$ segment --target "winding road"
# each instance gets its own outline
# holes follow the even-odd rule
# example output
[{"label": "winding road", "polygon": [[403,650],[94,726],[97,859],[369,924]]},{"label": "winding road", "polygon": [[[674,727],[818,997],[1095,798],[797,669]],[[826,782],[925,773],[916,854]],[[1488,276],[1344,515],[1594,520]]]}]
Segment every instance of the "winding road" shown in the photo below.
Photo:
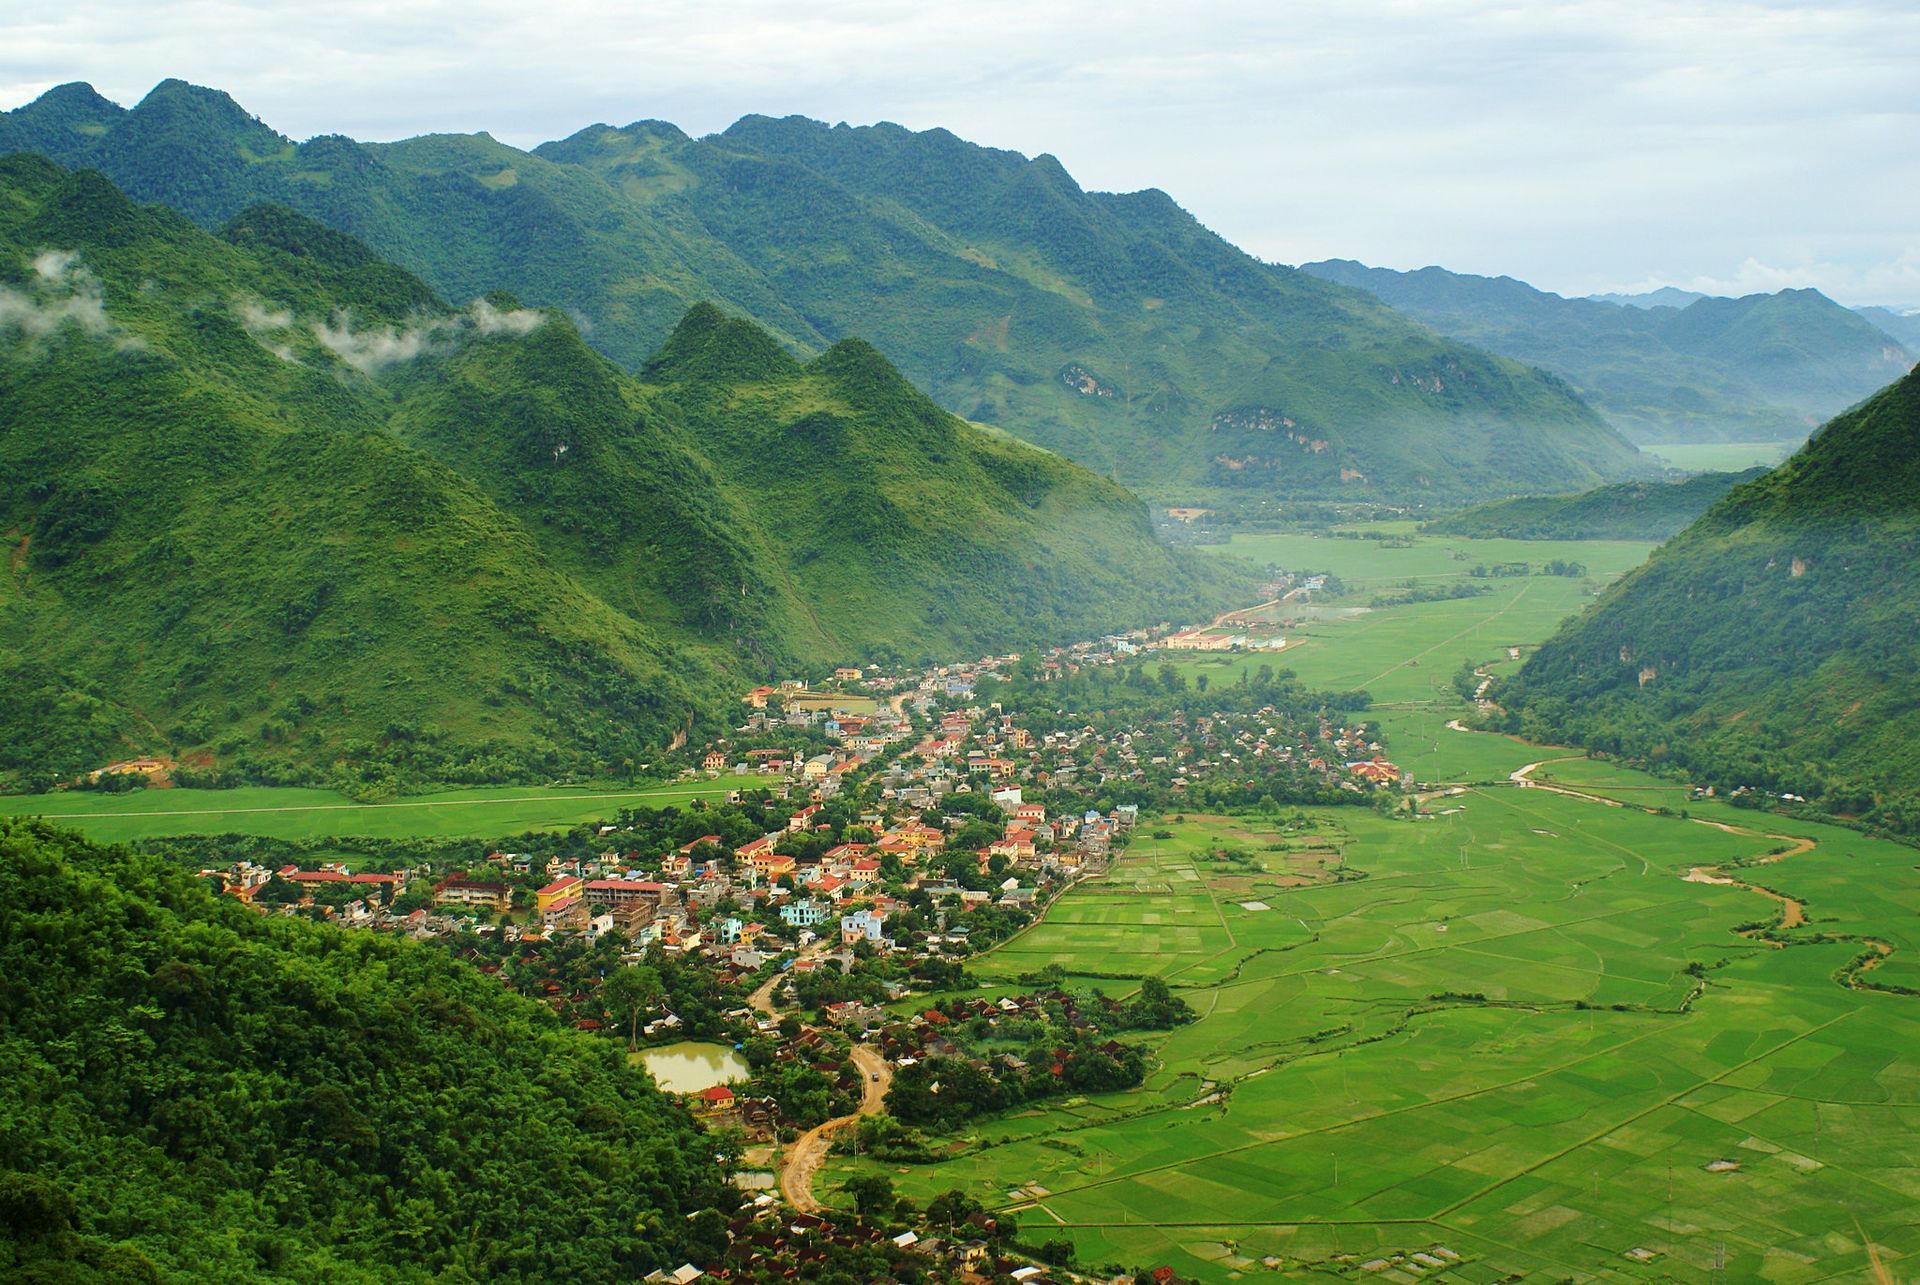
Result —
[{"label": "winding road", "polygon": [[[862,1096],[857,1112],[831,1119],[806,1132],[783,1150],[777,1168],[779,1190],[796,1212],[817,1213],[824,1207],[812,1194],[813,1178],[829,1153],[833,1135],[865,1116],[881,1114],[893,1072],[885,1057],[873,1045],[854,1045],[850,1055],[862,1078]],[[773,974],[749,996],[749,1006],[772,1017],[778,1015],[772,1000],[773,990],[788,976],[785,970]],[[812,945],[798,957],[807,958],[824,953],[828,944],[823,940]]]},{"label": "winding road", "polygon": [[818,1213],[823,1207],[812,1193],[813,1178],[829,1153],[833,1136],[863,1117],[881,1113],[892,1076],[892,1068],[878,1050],[868,1045],[855,1045],[851,1055],[862,1076],[862,1100],[856,1113],[828,1120],[803,1134],[783,1152],[778,1171],[780,1189],[788,1204],[799,1213]]}]

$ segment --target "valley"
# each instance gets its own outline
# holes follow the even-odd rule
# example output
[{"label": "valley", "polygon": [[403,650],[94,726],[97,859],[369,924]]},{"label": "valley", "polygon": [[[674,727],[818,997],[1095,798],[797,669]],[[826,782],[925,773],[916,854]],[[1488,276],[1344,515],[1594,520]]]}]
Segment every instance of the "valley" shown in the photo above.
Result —
[{"label": "valley", "polygon": [[[1022,781],[1045,825],[1136,777],[1137,821],[1100,812],[1103,840],[1024,856],[1007,821],[1008,920],[986,937],[948,939],[927,912],[975,881],[971,852],[860,872],[842,847],[799,868],[795,894],[836,900],[842,932],[754,926],[751,950],[724,945],[726,926],[798,902],[746,872],[752,842],[705,870],[621,858],[688,899],[640,955],[677,977],[648,1037],[744,1040],[755,1078],[710,1119],[777,1147],[782,1195],[826,1246],[877,1179],[918,1209],[971,1209],[994,1254],[1067,1243],[1081,1272],[1165,1266],[1196,1282],[1311,1277],[1488,1281],[1545,1273],[1658,1280],[1709,1274],[1791,1282],[1854,1276],[1920,1252],[1907,1221],[1920,1093],[1900,1052],[1920,1036],[1920,944],[1903,925],[1920,907],[1910,847],[1827,825],[1744,809],[1587,754],[1465,728],[1481,679],[1503,674],[1653,547],[1643,542],[1474,540],[1376,522],[1357,529],[1244,535],[1208,550],[1323,587],[1279,596],[1261,611],[1288,640],[1280,652],[1189,653],[1100,641],[1039,653],[1058,675],[997,659],[899,674],[900,697],[808,692],[807,717],[900,725],[902,758],[884,750],[829,795],[830,842],[904,857],[916,822],[855,834],[853,812],[896,818],[903,792],[948,780],[936,744],[951,741],[986,790]],[[470,790],[362,808],[279,791],[236,792],[207,823],[186,814],[208,791],[53,797],[76,823],[108,838],[226,829],[348,853],[380,836],[445,839],[551,828],[556,850],[593,851],[592,817],[689,815],[682,826],[733,830],[735,809],[774,820],[807,796],[796,779],[755,773],[602,796],[600,791]],[[1191,1018],[1120,1035],[1146,1058],[1133,1088],[1052,1093],[950,1124],[909,1124],[903,1145],[893,1082],[919,1058],[1033,1055],[1030,1033],[992,1028],[1043,994],[1135,1001],[1152,978]],[[1180,708],[1220,707],[1196,726],[1219,745],[1242,686],[1283,665],[1306,692],[1364,690],[1394,787],[1331,806],[1283,793],[1236,806],[1196,756]],[[1053,738],[1081,683],[1140,660],[1165,691],[1100,729],[1095,777],[1069,784]],[[595,935],[531,902],[501,921],[510,974]],[[835,1106],[804,1107],[769,1070],[792,1056],[827,1068]],[[608,876],[607,864],[554,858],[531,867],[532,882]],[[589,993],[552,1002],[566,1020],[604,1011]],[[1485,588],[1485,593],[1394,601],[1411,586]],[[885,917],[877,951],[847,949],[863,937],[867,913]],[[792,1131],[754,1124],[748,1110],[792,1114]],[[721,988],[694,1006],[688,987],[712,970]],[[1170,777],[1145,757],[1172,752],[1184,767]],[[969,1034],[928,1024],[948,1010]]]},{"label": "valley", "polygon": [[[1800,3],[1713,16],[1727,59],[1703,78],[1693,24],[1532,9],[1260,14],[899,13],[581,8],[438,34],[415,13],[349,25],[168,12],[166,40],[99,41],[101,94],[60,44],[102,26],[90,0],[69,14],[5,19],[13,87],[0,109],[0,1234],[0,1280],[56,1285],[636,1282],[652,1285],[1249,1285],[1254,1282],[1903,1281],[1920,1264],[1920,321],[1906,208],[1843,174],[1902,175],[1909,37]],[[324,134],[290,136],[222,89],[127,70],[190,38],[263,110]],[[1432,267],[1400,271],[1438,252],[1564,286]],[[268,62],[286,28],[326,86]],[[381,57],[315,61],[322,43],[366,40]],[[759,114],[783,101],[872,123]]]},{"label": "valley", "polygon": [[[954,1157],[934,1164],[872,1166],[917,1198],[953,1188],[1018,1218],[1028,1242],[1070,1237],[1082,1263],[1171,1263],[1180,1276],[1209,1282],[1259,1278],[1270,1269],[1487,1281],[1544,1272],[1657,1279],[1706,1275],[1721,1261],[1735,1277],[1819,1281],[1920,1251],[1907,1223],[1917,1093],[1899,1050],[1920,1035],[1920,943],[1901,924],[1920,906],[1911,848],[1832,827],[1753,815],[1613,765],[1441,724],[1468,708],[1445,681],[1456,660],[1497,662],[1553,619],[1509,602],[1390,607],[1367,633],[1348,621],[1312,626],[1322,645],[1285,655],[1312,684],[1378,677],[1387,752],[1422,781],[1418,818],[1345,809],[1156,817],[1109,870],[1071,889],[1036,927],[972,964],[989,996],[1049,965],[1075,984],[1125,998],[1145,976],[1162,977],[1199,1017],[1154,1046],[1157,1067],[1139,1089],[1013,1112],[956,1133]],[[1374,550],[1317,562],[1360,580]],[[1588,546],[1581,554],[1624,570],[1631,553]],[[1282,539],[1274,549],[1339,549],[1344,542]]]}]

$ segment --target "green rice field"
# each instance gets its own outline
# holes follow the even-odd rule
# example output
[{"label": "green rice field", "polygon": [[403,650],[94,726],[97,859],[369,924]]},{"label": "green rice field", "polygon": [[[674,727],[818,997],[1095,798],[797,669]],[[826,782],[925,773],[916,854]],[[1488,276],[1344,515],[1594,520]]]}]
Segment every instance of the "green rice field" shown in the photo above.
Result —
[{"label": "green rice field", "polygon": [[[1116,994],[1159,974],[1200,1016],[1172,1033],[1131,1035],[1153,1046],[1158,1066],[1137,1091],[1049,1102],[973,1124],[942,1163],[882,1167],[914,1199],[957,1187],[1018,1219],[1025,1242],[1069,1238],[1087,1271],[1159,1267],[1206,1282],[1301,1276],[1366,1280],[1848,1280],[1913,1278],[1920,1260],[1920,854],[1904,845],[1690,798],[1683,788],[1611,763],[1445,725],[1467,709],[1446,681],[1462,660],[1487,663],[1540,638],[1579,603],[1580,582],[1533,577],[1479,598],[1396,607],[1311,629],[1316,646],[1284,661],[1316,685],[1364,686],[1390,703],[1376,712],[1395,760],[1450,788],[1425,798],[1419,820],[1354,808],[1256,817],[1155,817],[1110,871],[1068,892],[1040,923],[972,966],[990,994],[1048,963]],[[1639,554],[1572,553],[1602,576],[1626,571]],[[1358,578],[1378,550],[1362,549],[1320,567]],[[863,1163],[836,1157],[823,1191]],[[1509,778],[1534,762],[1531,787]]]},{"label": "green rice field", "polygon": [[332,790],[261,787],[229,789],[149,789],[118,794],[66,791],[40,795],[0,797],[0,815],[36,815],[59,819],[99,840],[111,842],[187,834],[232,833],[291,839],[349,836],[368,838],[488,838],[530,831],[556,831],[613,816],[621,807],[661,807],[684,804],[696,798],[720,799],[730,790],[763,783],[759,777],[726,777],[669,785],[653,784],[625,790],[609,787],[486,787],[451,790],[379,803],[357,803]]},{"label": "green rice field", "polygon": [[1770,443],[1717,442],[1698,444],[1659,444],[1643,448],[1646,452],[1677,468],[1693,471],[1737,472],[1758,465],[1771,467],[1778,464],[1802,444],[1798,441]]}]

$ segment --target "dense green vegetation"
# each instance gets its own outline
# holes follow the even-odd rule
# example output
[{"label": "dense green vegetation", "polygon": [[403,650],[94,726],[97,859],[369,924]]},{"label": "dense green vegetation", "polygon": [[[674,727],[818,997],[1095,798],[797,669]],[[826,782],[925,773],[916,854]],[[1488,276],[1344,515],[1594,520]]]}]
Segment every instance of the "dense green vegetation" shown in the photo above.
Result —
[{"label": "dense green vegetation", "polygon": [[1251,258],[1206,230],[1162,192],[1086,193],[1055,160],[977,147],[946,133],[748,117],[720,135],[694,140],[667,123],[595,126],[526,154],[478,133],[367,146],[333,135],[295,145],[218,92],[167,80],[127,112],[82,86],[65,86],[0,119],[0,150],[39,150],[68,165],[98,167],[139,199],[166,202],[209,228],[262,201],[289,205],[356,236],[456,300],[500,289],[585,319],[589,341],[630,370],[647,361],[691,303],[708,300],[753,317],[795,353],[816,354],[859,334],[949,410],[1006,428],[1154,496],[1341,494],[1472,498],[1579,487],[1644,469],[1644,462],[1555,378],[1435,336],[1363,294]]},{"label": "dense green vegetation", "polygon": [[[701,1247],[687,1214],[729,1203],[728,1190],[690,1118],[626,1065],[619,1045],[566,1030],[544,1007],[514,996],[433,946],[253,914],[165,860],[100,847],[38,823],[0,821],[0,1051],[9,1069],[0,1089],[0,1273],[17,1280],[141,1280],[148,1264],[163,1279],[391,1280],[396,1279],[628,1280]],[[95,1276],[55,1262],[105,1260]]]},{"label": "dense green vegetation", "polygon": [[1704,473],[1677,483],[1640,482],[1612,484],[1574,495],[1526,497],[1494,502],[1424,525],[1423,530],[1435,533],[1485,538],[1579,540],[1664,540],[1679,532],[1735,486],[1758,477],[1765,469],[1755,468],[1739,473]]},{"label": "dense green vegetation", "polygon": [[458,311],[354,241],[290,211],[254,206],[213,236],[163,208],[135,206],[103,179],[18,155],[0,163],[0,582],[0,782],[43,785],[139,752],[174,755],[188,784],[316,784],[376,798],[420,781],[484,783],[636,771],[682,730],[724,719],[741,682],[795,667],[1001,648],[1218,608],[1235,581],[1158,545],[1140,501],[1060,459],[943,414],[865,345],[848,340],[803,366],[753,326],[696,307],[640,382],[589,349],[568,319],[492,295]]},{"label": "dense green vegetation", "polygon": [[1542,367],[1568,380],[1630,438],[1644,442],[1798,439],[1816,424],[1904,374],[1917,359],[1911,342],[1810,289],[1734,298],[1698,297],[1682,306],[1638,307],[1550,294],[1513,279],[1456,274],[1434,267],[1404,273],[1333,259],[1301,270],[1371,292],[1386,303],[1448,335]]},{"label": "dense green vegetation", "polygon": [[1786,465],[1735,489],[1526,662],[1518,678],[1499,694],[1515,727],[1536,739],[1560,738],[1664,767],[1716,785],[1806,796],[1828,808],[1911,833],[1920,827],[1920,712],[1912,702],[1920,651],[1920,376],[1911,376],[1827,425]]}]

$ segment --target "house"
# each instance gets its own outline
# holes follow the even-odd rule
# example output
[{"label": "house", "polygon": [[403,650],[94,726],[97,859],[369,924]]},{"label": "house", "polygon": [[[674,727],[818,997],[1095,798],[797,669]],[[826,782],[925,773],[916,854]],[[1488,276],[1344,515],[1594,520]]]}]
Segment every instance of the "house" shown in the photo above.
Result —
[{"label": "house", "polygon": [[789,926],[808,928],[817,926],[825,922],[829,915],[828,907],[811,900],[798,900],[781,907],[780,914],[782,921]]},{"label": "house", "polygon": [[988,851],[990,855],[1001,856],[1014,860],[1031,860],[1035,854],[1035,833],[1030,830],[1014,828],[1010,830],[1000,839],[989,845]]},{"label": "house", "polygon": [[552,903],[540,910],[543,927],[549,931],[567,930],[576,931],[587,929],[590,921],[590,912],[588,904],[584,897],[574,896]]},{"label": "house", "polygon": [[851,945],[863,939],[879,944],[884,942],[885,911],[867,910],[841,916],[841,937],[843,945]]},{"label": "house", "polygon": [[1377,757],[1371,760],[1346,763],[1347,770],[1352,774],[1374,784],[1386,785],[1397,784],[1400,779],[1400,770],[1389,761]]},{"label": "house", "polygon": [[611,917],[613,929],[630,940],[640,936],[642,931],[654,922],[658,908],[650,901],[636,898],[612,910]]},{"label": "house", "polygon": [[789,832],[798,833],[810,828],[814,818],[820,814],[823,808],[818,804],[810,804],[795,812],[789,819],[786,827]]},{"label": "house", "polygon": [[478,907],[497,911],[507,909],[511,900],[511,887],[504,883],[463,878],[448,878],[434,886],[434,905],[439,906],[451,905]]},{"label": "house", "polygon": [[732,1090],[724,1085],[717,1085],[700,1091],[694,1095],[694,1106],[697,1113],[710,1116],[724,1113],[731,1110],[735,1103],[735,1096]]},{"label": "house", "polygon": [[742,698],[745,704],[754,709],[766,709],[769,698],[775,695],[777,689],[766,686],[760,686],[753,689]]},{"label": "house", "polygon": [[754,854],[749,860],[749,865],[755,874],[765,881],[770,882],[783,875],[792,875],[796,868],[795,859],[789,855],[776,853],[768,849]]},{"label": "house", "polygon": [[669,889],[661,883],[638,880],[616,879],[598,879],[585,882],[583,896],[591,902],[604,905],[617,912],[636,902],[644,902],[657,907]]},{"label": "house", "polygon": [[536,891],[536,911],[544,915],[555,904],[580,898],[584,890],[585,881],[576,876],[568,875],[555,880]]},{"label": "house", "polygon": [[860,681],[863,677],[863,671],[857,667],[839,667],[834,670],[834,678],[838,681]]},{"label": "house", "polygon": [[702,762],[703,769],[710,772],[719,772],[724,770],[727,764],[726,756],[722,751],[715,749],[707,752],[704,756]]}]

